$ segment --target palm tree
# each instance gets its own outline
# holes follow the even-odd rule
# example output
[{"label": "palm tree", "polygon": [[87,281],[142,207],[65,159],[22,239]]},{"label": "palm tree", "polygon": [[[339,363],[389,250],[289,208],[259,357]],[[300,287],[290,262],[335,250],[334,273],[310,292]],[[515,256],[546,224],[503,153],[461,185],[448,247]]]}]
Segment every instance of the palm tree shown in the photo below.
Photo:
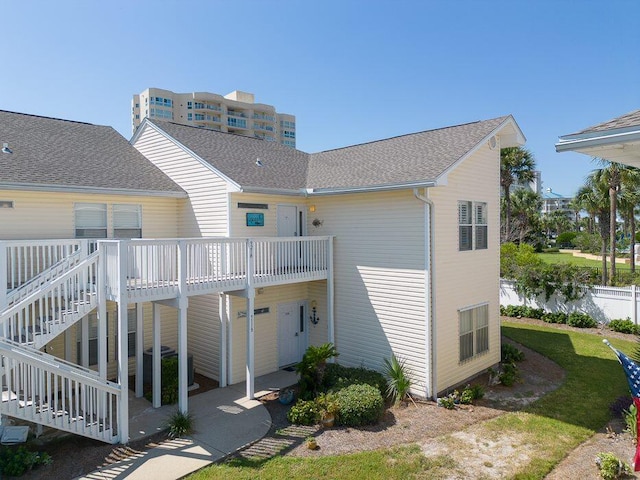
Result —
[{"label": "palm tree", "polygon": [[513,212],[514,216],[513,227],[517,230],[519,243],[523,244],[527,238],[540,231],[541,225],[541,219],[540,210],[542,203],[541,197],[536,193],[530,190],[520,189],[513,193]]},{"label": "palm tree", "polygon": [[584,209],[588,212],[594,223],[597,217],[598,232],[602,240],[601,254],[602,256],[602,284],[607,286],[607,257],[606,257],[610,225],[609,218],[610,212],[608,184],[603,178],[601,170],[595,170],[586,178],[585,183],[578,191],[575,198],[580,202]]},{"label": "palm tree", "polygon": [[511,207],[510,188],[515,183],[527,183],[533,180],[534,176],[535,161],[532,154],[526,149],[522,147],[510,147],[501,149],[500,184],[503,191],[505,203],[505,224],[503,228],[503,242],[511,231]]},{"label": "palm tree", "polygon": [[630,263],[631,271],[635,274],[635,246],[636,220],[635,215],[637,207],[640,205],[640,170],[630,167],[626,172],[622,179],[621,190],[619,197],[619,209],[626,222],[628,222],[630,233]]},{"label": "palm tree", "polygon": [[579,201],[575,198],[569,202],[568,206],[572,211],[574,215],[574,227],[576,232],[580,232],[580,213],[583,209],[583,208]]}]

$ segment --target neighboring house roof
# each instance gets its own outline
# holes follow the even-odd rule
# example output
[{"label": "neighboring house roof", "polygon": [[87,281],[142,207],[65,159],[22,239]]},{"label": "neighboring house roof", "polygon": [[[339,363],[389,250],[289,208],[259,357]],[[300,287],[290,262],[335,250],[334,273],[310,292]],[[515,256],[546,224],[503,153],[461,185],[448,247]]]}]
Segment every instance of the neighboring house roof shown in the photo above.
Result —
[{"label": "neighboring house roof", "polygon": [[[421,132],[313,154],[309,154],[272,142],[195,127],[181,125],[166,121],[145,119],[143,123],[156,128],[188,150],[245,191],[256,191],[274,189],[291,190],[308,194],[393,188],[434,184],[474,150],[502,130],[506,139],[502,146],[511,146],[524,143],[524,137],[511,115],[488,120]],[[143,130],[141,127],[131,140],[133,144]],[[258,157],[262,166],[256,164]]]},{"label": "neighboring house roof", "polygon": [[552,200],[562,199],[571,200],[571,197],[567,197],[558,193],[551,191],[547,190],[542,192],[542,198],[545,199],[554,199]]},{"label": "neighboring house roof", "polygon": [[588,128],[576,133],[561,136],[555,146],[557,152],[573,151],[591,156],[605,159],[611,161],[633,166],[640,167],[640,109]]},{"label": "neighboring house roof", "polygon": [[185,192],[159,169],[129,144],[127,140],[111,127],[0,110],[0,143],[6,144],[11,153],[0,152],[0,188],[35,190],[75,191],[172,196],[186,196]]}]

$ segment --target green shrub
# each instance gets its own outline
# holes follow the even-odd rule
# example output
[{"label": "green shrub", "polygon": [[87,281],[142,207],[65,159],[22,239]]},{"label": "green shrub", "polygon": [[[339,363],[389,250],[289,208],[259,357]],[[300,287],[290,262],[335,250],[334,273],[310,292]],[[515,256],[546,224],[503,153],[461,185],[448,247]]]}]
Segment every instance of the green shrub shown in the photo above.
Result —
[{"label": "green shrub", "polygon": [[296,366],[296,371],[300,376],[299,384],[300,388],[300,396],[304,399],[312,399],[319,393],[324,380],[327,359],[328,360],[339,355],[335,347],[332,343],[326,343],[319,346],[309,346],[305,352],[301,361]]},{"label": "green shrub", "polygon": [[555,247],[550,247],[548,248],[544,248],[542,249],[542,253],[559,253],[559,248]]},{"label": "green shrub", "polygon": [[0,477],[17,477],[22,475],[36,466],[41,465],[49,465],[52,461],[51,457],[46,452],[35,452],[29,451],[25,446],[4,446],[0,448]]},{"label": "green shrub", "polygon": [[633,402],[629,407],[629,408],[623,411],[623,416],[626,426],[625,431],[629,433],[633,439],[637,439],[637,407]]},{"label": "green shrub", "polygon": [[498,378],[501,383],[506,386],[512,386],[521,379],[518,367],[515,363],[504,363],[502,365],[500,373],[498,374]]},{"label": "green shrub", "polygon": [[544,314],[542,320],[548,323],[566,324],[568,319],[568,315],[562,312],[548,312]]},{"label": "green shrub", "polygon": [[365,384],[370,385],[378,389],[383,397],[386,393],[387,389],[387,383],[382,373],[372,370],[360,367],[349,367],[343,366],[337,363],[327,364],[325,369],[322,388],[326,391],[337,391],[353,384]]},{"label": "green shrub", "polygon": [[503,343],[501,347],[501,362],[506,363],[514,363],[518,362],[523,361],[525,357],[523,352],[519,349],[513,345],[507,343]]},{"label": "green shrub", "polygon": [[437,401],[438,406],[444,407],[444,408],[452,410],[456,408],[457,400],[458,402],[457,395],[457,391],[450,394],[443,397],[438,398]]},{"label": "green shrub", "polygon": [[567,325],[579,328],[594,328],[598,326],[597,322],[593,318],[586,314],[578,312],[572,312],[568,317],[567,321]]},{"label": "green shrub", "polygon": [[605,480],[614,480],[623,478],[632,473],[628,464],[616,457],[613,453],[609,452],[605,453],[601,452],[596,456],[596,463],[600,471],[601,477]]},{"label": "green shrub", "polygon": [[166,425],[169,431],[169,436],[172,438],[177,438],[182,437],[189,434],[193,431],[193,416],[189,413],[184,413],[178,410],[167,420]]},{"label": "green shrub", "polygon": [[291,423],[299,425],[315,425],[320,419],[320,409],[318,403],[314,400],[307,400],[299,399],[290,409],[287,414],[287,418]]},{"label": "green shrub", "polygon": [[616,332],[628,334],[640,334],[640,326],[635,324],[628,318],[626,319],[616,319],[612,320],[608,323],[608,327],[612,330]]},{"label": "green shrub", "polygon": [[399,405],[404,399],[408,397],[411,385],[411,381],[408,369],[405,360],[401,359],[400,360],[394,355],[392,355],[391,359],[384,358],[384,373],[388,385],[386,393],[389,398],[391,398],[395,405]]},{"label": "green shrub", "polygon": [[384,408],[384,402],[379,390],[375,387],[365,384],[354,384],[340,390],[336,393],[336,398],[339,408],[339,413],[337,419],[338,425],[351,426],[358,426],[376,423],[381,418]]},{"label": "green shrub", "polygon": [[556,245],[561,246],[561,247],[566,246],[573,247],[573,242],[577,235],[577,233],[575,232],[564,232],[560,234],[559,234],[556,239]]}]

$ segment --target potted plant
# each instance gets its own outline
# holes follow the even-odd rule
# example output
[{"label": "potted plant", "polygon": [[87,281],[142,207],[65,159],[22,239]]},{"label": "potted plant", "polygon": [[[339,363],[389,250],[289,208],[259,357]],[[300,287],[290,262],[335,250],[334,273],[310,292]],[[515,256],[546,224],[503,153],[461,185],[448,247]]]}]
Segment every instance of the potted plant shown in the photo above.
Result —
[{"label": "potted plant", "polygon": [[312,436],[308,436],[306,439],[306,445],[308,449],[312,450],[316,450],[318,447],[316,438]]},{"label": "potted plant", "polygon": [[284,405],[288,405],[292,403],[294,399],[294,392],[292,389],[288,388],[287,389],[281,390],[279,393],[278,398],[280,403]]},{"label": "potted plant", "polygon": [[328,428],[333,427],[335,422],[335,417],[339,410],[339,406],[337,402],[334,394],[329,393],[318,396],[316,400],[320,410],[320,419],[323,427]]}]

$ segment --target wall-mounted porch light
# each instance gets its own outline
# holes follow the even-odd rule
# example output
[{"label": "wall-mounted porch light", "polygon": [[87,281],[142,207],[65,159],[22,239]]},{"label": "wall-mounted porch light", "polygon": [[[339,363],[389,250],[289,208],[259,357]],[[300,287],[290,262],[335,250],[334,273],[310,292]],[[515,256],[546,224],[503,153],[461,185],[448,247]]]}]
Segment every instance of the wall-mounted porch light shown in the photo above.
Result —
[{"label": "wall-mounted porch light", "polygon": [[311,306],[311,310],[312,312],[309,318],[311,322],[313,325],[317,325],[320,319],[317,315],[317,303],[314,299],[310,304]]}]

